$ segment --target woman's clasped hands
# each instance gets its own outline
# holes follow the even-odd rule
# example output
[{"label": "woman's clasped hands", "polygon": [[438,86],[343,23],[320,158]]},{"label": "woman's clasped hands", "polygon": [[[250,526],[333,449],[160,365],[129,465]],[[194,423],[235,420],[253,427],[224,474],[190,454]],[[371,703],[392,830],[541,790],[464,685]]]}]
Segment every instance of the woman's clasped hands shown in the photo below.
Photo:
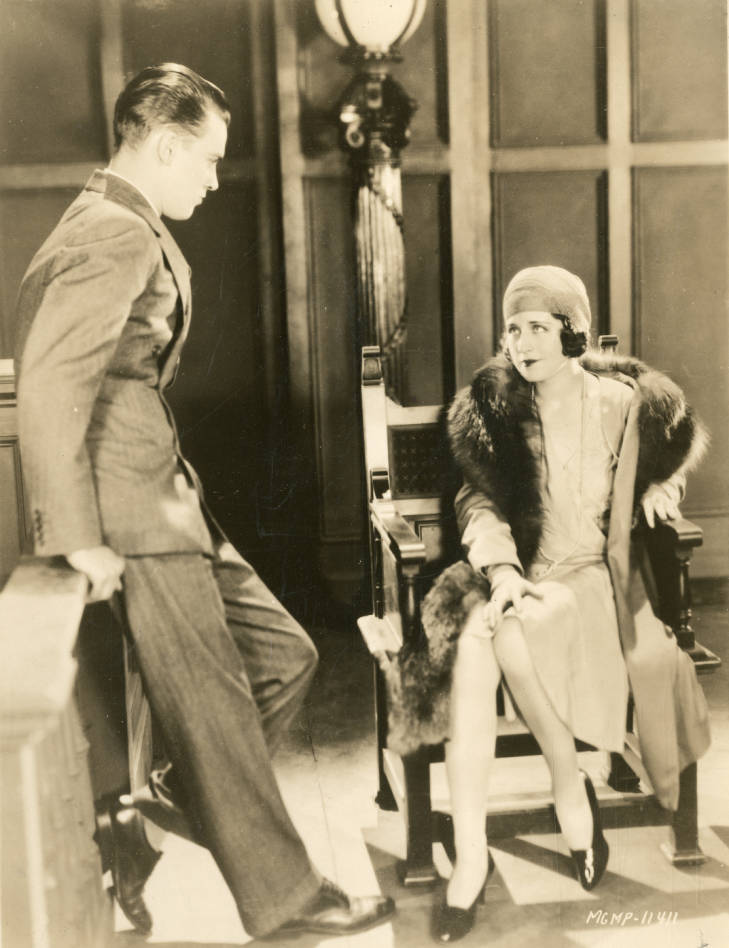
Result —
[{"label": "woman's clasped hands", "polygon": [[540,600],[544,598],[543,591],[536,585],[528,580],[514,567],[510,565],[505,565],[496,567],[489,571],[489,579],[491,583],[491,597],[484,607],[483,616],[486,627],[490,632],[494,631],[501,617],[508,607],[512,605],[517,615],[520,613],[524,596],[531,596]]}]

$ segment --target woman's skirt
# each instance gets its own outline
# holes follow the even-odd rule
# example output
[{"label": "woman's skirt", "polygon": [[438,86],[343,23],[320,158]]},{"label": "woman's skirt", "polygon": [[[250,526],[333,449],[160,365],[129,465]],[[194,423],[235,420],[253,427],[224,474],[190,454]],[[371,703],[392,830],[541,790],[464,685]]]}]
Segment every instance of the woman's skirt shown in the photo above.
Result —
[{"label": "woman's skirt", "polygon": [[[540,562],[531,568],[528,578],[544,591],[544,600],[524,596],[519,617],[536,673],[555,711],[575,737],[604,750],[622,751],[624,746],[628,691],[628,679],[620,644],[617,618],[610,576],[605,562],[592,562],[581,565],[561,565],[549,573]],[[505,616],[515,615],[513,609],[508,609]]]}]

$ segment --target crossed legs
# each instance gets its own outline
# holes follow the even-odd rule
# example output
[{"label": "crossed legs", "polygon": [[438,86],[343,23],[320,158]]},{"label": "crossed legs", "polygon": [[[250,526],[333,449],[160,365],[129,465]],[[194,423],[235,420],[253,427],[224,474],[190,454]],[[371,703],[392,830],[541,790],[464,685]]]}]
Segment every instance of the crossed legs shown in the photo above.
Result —
[{"label": "crossed legs", "polygon": [[485,631],[480,607],[470,613],[460,637],[453,672],[450,710],[451,716],[451,734],[446,746],[446,765],[451,797],[457,859],[447,890],[447,904],[466,908],[473,903],[486,876],[488,858],[485,833],[489,775],[495,747],[496,725],[495,691],[503,672],[527,725],[539,743],[551,773],[555,806],[564,837],[570,849],[579,850],[589,848],[592,838],[592,817],[585,790],[579,771],[573,736],[556,714],[537,676],[522,631],[520,619],[505,616],[493,638]]},{"label": "crossed legs", "polygon": [[592,840],[592,817],[578,763],[573,734],[556,714],[539,680],[523,635],[520,619],[505,617],[494,640],[496,657],[527,726],[537,741],[550,771],[555,807],[563,835],[570,849],[579,850],[589,848]]}]

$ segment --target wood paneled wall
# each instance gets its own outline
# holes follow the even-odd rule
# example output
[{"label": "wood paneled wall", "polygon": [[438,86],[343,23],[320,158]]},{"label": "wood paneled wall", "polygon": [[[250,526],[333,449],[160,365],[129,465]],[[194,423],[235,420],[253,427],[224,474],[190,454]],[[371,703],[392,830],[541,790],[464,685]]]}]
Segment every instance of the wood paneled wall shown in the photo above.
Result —
[{"label": "wood paneled wall", "polygon": [[[635,353],[676,377],[713,432],[712,454],[691,481],[684,510],[705,529],[705,544],[695,560],[697,574],[726,575],[729,570],[728,390],[727,205],[727,40],[725,0],[555,0],[538,4],[528,0],[431,0],[424,22],[405,47],[395,74],[421,105],[412,123],[412,144],[403,152],[405,236],[410,314],[406,366],[409,403],[428,404],[447,398],[499,344],[501,294],[510,276],[522,266],[550,261],[581,274],[592,298],[594,333],[617,332],[621,351]],[[336,100],[352,73],[316,22],[312,2],[278,0],[276,17],[289,331],[294,408],[317,475],[317,505],[311,507],[310,531],[318,534],[324,569],[332,579],[357,569],[362,550],[361,453],[352,409],[356,406],[357,362],[347,348],[355,335],[350,281],[352,245],[346,162],[336,149]]]},{"label": "wood paneled wall", "polygon": [[266,0],[63,0],[5,0],[0,7],[0,58],[3,64],[0,110],[8,124],[0,157],[0,358],[13,355],[15,293],[33,254],[94,169],[105,165],[110,154],[112,106],[125,81],[145,65],[165,61],[184,62],[224,88],[232,104],[232,117],[227,155],[221,169],[221,185],[189,222],[169,224],[193,269],[193,323],[182,368],[171,394],[184,447],[203,478],[211,506],[235,542],[254,556],[267,543],[266,508],[272,506],[265,493],[276,428],[272,423],[285,387],[285,366],[274,58],[271,9]]}]

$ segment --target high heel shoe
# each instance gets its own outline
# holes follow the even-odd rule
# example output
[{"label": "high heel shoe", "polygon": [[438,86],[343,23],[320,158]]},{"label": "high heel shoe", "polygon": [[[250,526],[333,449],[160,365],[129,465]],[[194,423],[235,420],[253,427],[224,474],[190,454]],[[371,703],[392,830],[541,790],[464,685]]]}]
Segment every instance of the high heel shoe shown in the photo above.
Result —
[{"label": "high heel shoe", "polygon": [[588,801],[592,815],[593,823],[593,834],[591,847],[585,850],[570,850],[579,881],[583,888],[588,891],[594,889],[601,879],[607,866],[609,854],[609,847],[602,830],[596,794],[590,777],[584,772],[580,771],[583,777]]},{"label": "high heel shoe", "polygon": [[433,922],[433,938],[440,943],[449,943],[459,940],[467,935],[472,929],[474,924],[477,904],[485,902],[485,891],[488,880],[495,867],[493,858],[489,850],[486,878],[473,903],[467,908],[448,905],[446,893],[436,909]]}]

